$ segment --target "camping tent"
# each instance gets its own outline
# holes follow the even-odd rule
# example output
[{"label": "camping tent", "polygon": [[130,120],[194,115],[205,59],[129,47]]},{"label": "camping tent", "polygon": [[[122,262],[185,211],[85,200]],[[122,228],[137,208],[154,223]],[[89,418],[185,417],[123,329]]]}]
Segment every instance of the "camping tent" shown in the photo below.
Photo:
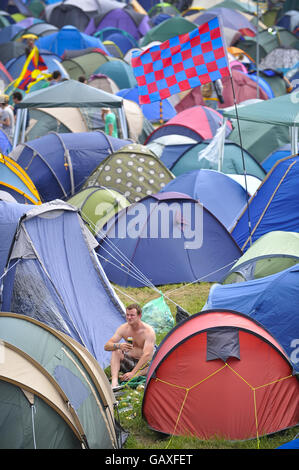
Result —
[{"label": "camping tent", "polygon": [[298,306],[298,284],[299,266],[298,264],[277,273],[259,279],[255,279],[244,282],[223,285],[219,284],[214,284],[211,289],[204,309],[215,309],[219,308],[237,310],[262,324],[276,339],[280,344],[288,356],[295,372],[299,374],[299,362],[296,356],[298,353],[298,337],[299,331],[298,316],[296,313]]},{"label": "camping tent", "polygon": [[231,231],[234,238],[239,245],[242,251],[246,251],[252,243],[266,233],[277,230],[291,232],[299,232],[298,219],[299,210],[297,194],[299,155],[287,157],[277,162],[267,175],[255,194],[250,198],[248,206],[240,215]]},{"label": "camping tent", "polygon": [[101,234],[96,237],[99,242],[97,252],[103,267],[110,281],[123,286],[140,287],[146,285],[162,285],[175,283],[204,281],[211,282],[222,279],[227,271],[241,255],[241,252],[225,227],[220,223],[218,219],[196,200],[183,193],[158,193],[151,196],[147,196],[137,203],[132,204],[118,213],[108,221]]},{"label": "camping tent", "polygon": [[[22,123],[26,117],[26,113],[22,112],[22,109],[39,108],[52,108],[59,107],[82,108],[88,114],[89,110],[98,110],[103,107],[109,107],[118,111],[119,123],[119,128],[123,138],[127,138],[127,130],[126,121],[123,108],[123,98],[114,96],[101,90],[94,88],[75,80],[66,80],[54,86],[48,87],[44,89],[29,93],[22,101],[17,112],[16,125],[14,140],[14,148],[19,141]],[[21,136],[22,143],[24,136]]]},{"label": "camping tent", "polygon": [[[205,106],[194,106],[191,108],[185,109],[172,118],[166,123],[155,129],[146,141],[146,144],[162,136],[175,134],[193,138],[198,141],[212,139],[223,122],[223,116],[217,111]],[[226,137],[229,135],[232,129],[230,122],[227,120],[226,127]]]},{"label": "camping tent", "polygon": [[[290,129],[292,133],[292,137],[291,141],[293,154],[297,152],[296,138],[299,125],[298,114],[298,105],[295,94],[290,93],[269,100],[263,101],[248,105],[241,105],[237,106],[237,110],[232,108],[223,111],[223,115],[231,119],[236,119],[237,114],[240,121],[246,121],[257,124],[259,126],[264,125],[281,126],[282,128],[281,132],[284,132],[284,140],[288,134],[288,130]],[[264,154],[264,158],[259,159],[260,162],[268,156],[271,150]],[[276,148],[284,144],[285,143],[289,143],[288,141],[276,146]],[[252,138],[252,132],[249,137]]]},{"label": "camping tent", "polygon": [[[245,74],[238,70],[232,68],[231,73],[232,77],[222,77],[223,91],[223,103],[218,102],[217,107],[221,109],[229,106],[233,106],[234,102],[239,103],[251,99],[256,98],[258,93],[256,84],[250,75]],[[205,101],[201,93],[201,87],[197,87],[189,91],[175,107],[178,112],[180,112],[187,108],[197,105],[205,105]],[[268,99],[268,95],[263,90],[259,84],[259,97],[264,100]]]},{"label": "camping tent", "polygon": [[282,271],[287,268],[299,263],[299,234],[292,232],[285,232],[277,230],[278,231],[272,231],[262,236],[253,243],[251,247],[242,255],[226,276],[222,283],[229,284],[236,282],[242,282],[263,277]]},{"label": "camping tent", "polygon": [[45,49],[50,51],[58,55],[58,56],[62,56],[65,50],[69,50],[84,49],[90,47],[97,48],[101,49],[109,55],[105,47],[99,38],[96,38],[83,33],[73,26],[68,25],[64,26],[56,32],[39,39],[36,42],[36,46],[41,50]]},{"label": "camping tent", "polygon": [[229,230],[232,225],[241,211],[247,203],[247,198],[245,189],[238,183],[225,174],[214,170],[201,169],[182,174],[171,181],[160,191],[163,192],[177,192],[184,193],[196,200],[199,200],[203,206],[207,209]]},{"label": "camping tent", "polygon": [[93,171],[98,167],[99,163],[116,150],[126,145],[129,141],[115,138],[108,136],[102,132],[96,132],[68,133],[63,134],[51,133],[39,138],[17,146],[10,154],[10,157],[18,163],[27,173],[35,184],[38,189],[42,201],[46,202],[56,198],[65,199],[73,195],[80,190],[82,186]]},{"label": "camping tent", "polygon": [[0,447],[14,449],[70,449],[74,448],[105,449],[118,447],[113,416],[113,405],[115,401],[108,381],[102,369],[86,349],[66,335],[59,332],[34,319],[19,314],[7,313],[0,313],[1,339],[5,361],[1,361],[0,407],[2,419],[0,427],[1,437]]},{"label": "camping tent", "polygon": [[[124,319],[124,308],[108,281],[95,253],[96,241],[84,224],[75,208],[59,200],[55,200],[38,206],[34,206],[13,222],[17,225],[7,258],[5,276],[1,279],[3,291],[1,310],[18,313],[34,318],[68,335],[86,347],[103,368],[109,364],[110,356],[104,349],[104,344]],[[12,213],[10,207],[11,203],[0,203],[4,216],[8,209]],[[1,230],[1,239],[5,235]]]},{"label": "camping tent", "polygon": [[34,184],[31,179],[21,166],[12,159],[0,153],[0,189],[4,190],[13,196],[15,200],[21,203],[37,204],[41,204],[40,197],[36,188]]},{"label": "camping tent", "polygon": [[[178,176],[184,173],[198,169],[205,169],[218,170],[218,161],[210,160],[206,158],[207,154],[204,158],[199,158],[201,153],[206,151],[207,148],[211,141],[209,139],[208,141],[200,142],[185,149],[183,153],[177,156],[175,153],[168,155],[167,151],[162,154],[161,159],[174,175]],[[221,169],[223,173],[230,174],[244,174],[243,159],[244,157],[244,163],[247,174],[263,179],[266,173],[259,163],[255,160],[251,154],[244,149],[242,150],[239,145],[229,140],[224,142],[224,149],[222,167]]]},{"label": "camping tent", "polygon": [[110,56],[105,53],[100,49],[88,49],[83,49],[81,54],[71,57],[68,53],[68,57],[64,57],[62,61],[62,65],[64,66],[68,73],[71,79],[77,80],[81,74],[88,78],[103,64],[114,59]]},{"label": "camping tent", "polygon": [[203,439],[243,440],[256,438],[298,425],[298,412],[299,382],[292,374],[292,368],[288,357],[279,343],[256,319],[249,318],[234,310],[225,310],[217,308],[192,315],[170,331],[160,344],[153,358],[147,376],[142,408],[142,414],[151,429],[167,434],[176,435],[191,435]]},{"label": "camping tent", "polygon": [[91,232],[95,235],[99,232],[108,220],[118,211],[130,205],[129,201],[120,193],[114,190],[103,187],[96,186],[94,187],[89,187],[77,193],[71,198],[68,201],[68,203],[78,208],[82,218],[86,223]]},{"label": "camping tent", "polygon": [[110,155],[104,160],[100,164],[87,179],[83,186],[84,189],[89,187],[98,186],[102,186],[121,192],[131,203],[135,202],[148,195],[156,193],[170,181],[173,179],[173,175],[155,155],[145,146],[135,143],[122,146]]}]

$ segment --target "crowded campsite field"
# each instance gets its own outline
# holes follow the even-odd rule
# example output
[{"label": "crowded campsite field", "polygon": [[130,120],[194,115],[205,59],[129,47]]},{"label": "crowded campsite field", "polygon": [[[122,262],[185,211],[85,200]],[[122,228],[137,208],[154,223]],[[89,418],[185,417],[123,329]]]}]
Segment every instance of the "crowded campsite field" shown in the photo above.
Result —
[{"label": "crowded campsite field", "polygon": [[189,449],[274,450],[299,448],[299,137],[299,12],[297,0],[168,0],[62,0],[0,0],[0,449],[100,449],[110,456],[105,464],[122,463],[115,460],[119,450],[169,450],[169,462],[154,460],[151,464],[172,464],[171,451]]}]

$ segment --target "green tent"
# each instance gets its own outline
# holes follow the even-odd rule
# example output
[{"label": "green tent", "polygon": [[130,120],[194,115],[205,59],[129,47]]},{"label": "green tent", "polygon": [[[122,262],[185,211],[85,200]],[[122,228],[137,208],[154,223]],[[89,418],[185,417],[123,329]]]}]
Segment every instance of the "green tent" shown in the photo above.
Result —
[{"label": "green tent", "polygon": [[0,449],[78,449],[82,448],[97,449],[109,449],[118,448],[113,411],[115,400],[107,377],[91,354],[82,346],[70,337],[47,326],[30,317],[11,313],[1,312],[0,317],[1,343],[1,352],[6,359],[0,361],[0,436]]},{"label": "green tent", "polygon": [[88,178],[83,187],[85,189],[91,186],[100,186],[116,190],[123,194],[130,203],[136,202],[148,195],[157,193],[169,182],[175,177],[164,165],[148,148],[140,144],[133,143],[123,147],[106,158],[92,174]]},{"label": "green tent", "polygon": [[95,74],[103,74],[107,76],[113,80],[120,90],[126,88],[134,88],[137,84],[135,76],[132,68],[130,64],[129,64],[123,60],[119,59],[115,59],[114,61],[103,63],[95,72]]},{"label": "green tent", "polygon": [[294,265],[299,263],[299,234],[294,232],[272,231],[258,238],[239,259],[231,269],[223,281],[222,284],[228,284],[260,278],[271,275],[284,270]]},{"label": "green tent", "polygon": [[[211,162],[204,158],[198,160],[199,152],[206,149],[209,142],[200,142],[189,149],[184,153],[181,156],[170,169],[175,176],[178,176],[187,172],[199,169],[209,169],[218,170],[218,162]],[[233,142],[226,141],[224,144],[224,151],[222,168],[222,172],[228,174],[243,174],[244,172],[242,160],[242,154],[240,146]],[[265,176],[266,172],[264,170],[247,151],[243,151],[246,171],[248,175],[256,176],[258,178],[262,180]]]},{"label": "green tent", "polygon": [[[236,117],[238,117],[241,130],[242,146],[247,150],[251,152],[255,159],[261,162],[273,151],[283,145],[291,142],[292,146],[292,154],[297,154],[297,139],[299,123],[298,104],[296,97],[296,93],[290,93],[268,100],[262,101],[252,104],[241,104],[237,106],[237,112],[234,106],[223,110],[223,115],[233,120],[234,131],[230,135],[230,139],[240,144],[238,128],[236,121]],[[253,150],[253,141],[255,147]]]},{"label": "green tent", "polygon": [[250,37],[246,36],[235,43],[234,46],[239,48],[249,55],[256,61],[257,57],[257,43],[259,47],[259,60],[263,59],[264,57],[274,49],[279,47],[294,48],[298,49],[299,47],[298,40],[295,35],[286,29],[280,27],[276,27],[272,29],[274,30],[267,29],[263,31],[260,31],[258,36],[254,37]]},{"label": "green tent", "polygon": [[[13,148],[19,143],[24,141],[24,134],[25,132],[24,125],[26,121],[26,114],[23,110],[38,108],[81,108],[87,113],[92,113],[99,112],[99,108],[105,107],[109,107],[117,110],[120,123],[120,138],[128,138],[128,133],[126,119],[123,106],[123,98],[103,91],[94,87],[87,85],[75,80],[70,79],[46,88],[32,92],[25,96],[20,104],[17,113],[16,125],[14,137]],[[22,130],[22,135],[20,139],[21,128]]]},{"label": "green tent", "polygon": [[182,34],[187,33],[198,27],[198,26],[183,17],[177,16],[178,17],[173,17],[166,20],[154,27],[145,34],[140,40],[140,46],[142,47],[147,45],[154,41],[159,41],[163,42],[172,37]]},{"label": "green tent", "polygon": [[129,201],[121,194],[114,190],[103,187],[89,187],[74,195],[73,197],[68,200],[68,203],[78,208],[83,219],[86,223],[93,235],[96,235],[102,228],[107,221],[118,211],[130,205]]},{"label": "green tent", "polygon": [[110,61],[114,60],[113,58],[99,52],[93,51],[88,52],[88,53],[71,58],[64,59],[62,62],[62,65],[68,73],[70,78],[76,80],[82,75],[86,76],[87,78],[91,75],[103,64]]}]

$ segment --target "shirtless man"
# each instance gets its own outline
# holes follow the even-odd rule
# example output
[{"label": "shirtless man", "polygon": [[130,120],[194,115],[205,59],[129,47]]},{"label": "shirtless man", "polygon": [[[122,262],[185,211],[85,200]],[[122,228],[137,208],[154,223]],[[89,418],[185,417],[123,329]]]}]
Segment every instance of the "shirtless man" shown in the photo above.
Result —
[{"label": "shirtless man", "polygon": [[[120,371],[125,372],[121,379],[123,381],[128,381],[136,376],[142,375],[146,375],[148,368],[148,364],[151,360],[154,352],[156,337],[154,330],[151,326],[141,321],[142,310],[138,304],[130,304],[126,310],[126,318],[127,322],[120,326],[110,340],[105,344],[104,349],[112,352],[110,366],[111,364],[111,385],[114,390],[119,386],[118,377]],[[126,342],[119,342],[122,338]],[[132,338],[132,344],[130,344],[130,338]]]}]

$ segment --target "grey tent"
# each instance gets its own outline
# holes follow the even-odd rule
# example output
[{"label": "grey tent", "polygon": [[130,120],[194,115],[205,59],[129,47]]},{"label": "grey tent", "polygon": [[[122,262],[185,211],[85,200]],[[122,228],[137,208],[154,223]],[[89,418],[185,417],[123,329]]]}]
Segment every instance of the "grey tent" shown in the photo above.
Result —
[{"label": "grey tent", "polygon": [[117,440],[113,410],[115,399],[106,375],[97,362],[84,347],[68,336],[34,319],[15,313],[2,312],[0,316],[1,342],[1,351],[5,356],[5,361],[0,361],[0,416],[0,449],[110,449],[119,447]]},{"label": "grey tent", "polygon": [[[26,110],[34,108],[55,108],[59,107],[78,108],[86,110],[98,110],[103,107],[109,107],[118,111],[120,126],[120,130],[123,138],[127,138],[128,134],[126,120],[123,105],[123,98],[107,93],[94,87],[92,87],[75,80],[66,80],[58,84],[36,91],[26,95],[20,104],[17,112],[16,125],[14,137],[13,147],[15,147],[19,141],[24,142],[24,135],[26,120]],[[22,136],[19,135],[22,128]]]}]

